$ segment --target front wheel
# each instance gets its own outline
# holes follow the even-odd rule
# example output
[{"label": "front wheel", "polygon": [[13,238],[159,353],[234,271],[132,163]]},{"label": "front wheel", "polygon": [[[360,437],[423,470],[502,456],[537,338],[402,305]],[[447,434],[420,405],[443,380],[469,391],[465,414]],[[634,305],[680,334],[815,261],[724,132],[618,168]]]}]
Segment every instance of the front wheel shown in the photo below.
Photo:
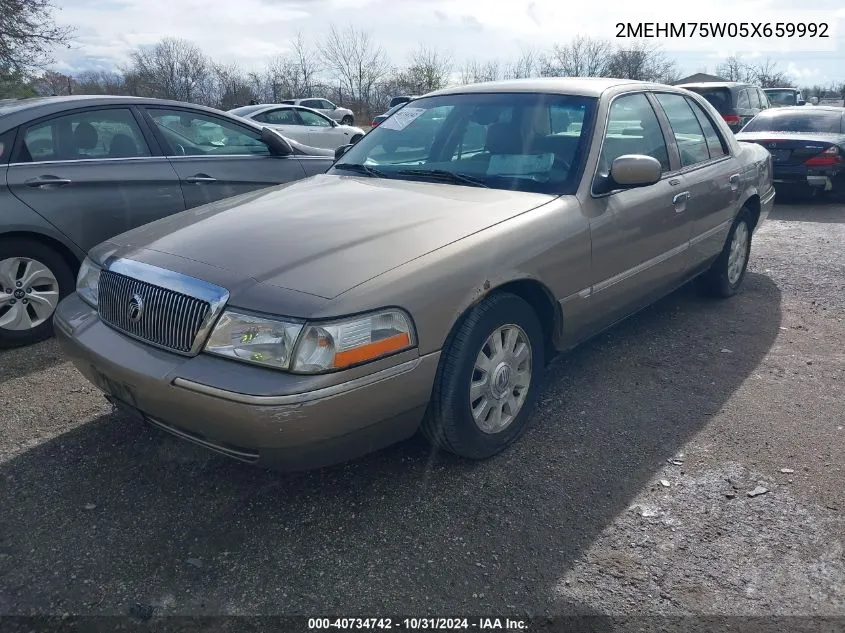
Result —
[{"label": "front wheel", "polygon": [[489,296],[470,311],[449,338],[442,354],[429,408],[422,425],[422,432],[435,446],[464,457],[475,459],[487,458],[499,452],[517,439],[525,430],[544,372],[544,342],[542,327],[533,309],[522,299],[514,295],[503,293]]},{"label": "front wheel", "polygon": [[0,241],[0,348],[16,347],[43,340],[52,335],[52,317],[59,300],[71,292],[74,286],[73,273],[62,256],[48,246],[34,240],[6,238]]},{"label": "front wheel", "polygon": [[348,115],[342,118],[341,123],[342,125],[346,125],[350,126],[354,124],[354,119],[352,116]]},{"label": "front wheel", "polygon": [[708,295],[726,298],[736,294],[742,283],[747,269],[750,253],[752,235],[751,212],[744,206],[733,223],[722,251],[709,270],[699,277],[700,288]]}]

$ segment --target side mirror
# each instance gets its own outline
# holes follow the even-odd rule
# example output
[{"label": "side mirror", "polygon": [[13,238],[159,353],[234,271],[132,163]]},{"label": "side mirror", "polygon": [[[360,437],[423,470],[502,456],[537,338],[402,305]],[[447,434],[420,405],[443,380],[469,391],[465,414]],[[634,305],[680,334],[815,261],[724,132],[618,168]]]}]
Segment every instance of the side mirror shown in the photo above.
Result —
[{"label": "side mirror", "polygon": [[339,125],[338,122],[333,119],[330,119],[331,127],[336,127]]},{"label": "side mirror", "polygon": [[273,156],[279,156],[281,157],[293,154],[293,149],[287,141],[281,136],[268,128],[264,127],[261,132],[261,139],[269,148]]},{"label": "side mirror", "polygon": [[334,157],[335,161],[339,160],[354,144],[347,144],[339,146],[335,150]]},{"label": "side mirror", "polygon": [[802,106],[806,104],[805,100],[801,99],[800,98],[797,102],[797,105]]},{"label": "side mirror", "polygon": [[659,161],[651,156],[631,154],[621,156],[615,159],[611,166],[609,175],[613,185],[620,188],[633,188],[647,186],[657,183],[660,179],[662,174],[662,167]]}]

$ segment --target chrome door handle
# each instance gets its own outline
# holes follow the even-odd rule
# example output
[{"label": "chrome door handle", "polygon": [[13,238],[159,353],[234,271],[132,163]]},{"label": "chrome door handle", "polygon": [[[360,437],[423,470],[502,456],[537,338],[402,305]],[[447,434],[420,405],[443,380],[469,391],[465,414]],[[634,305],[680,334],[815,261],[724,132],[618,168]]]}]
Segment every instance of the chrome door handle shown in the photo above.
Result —
[{"label": "chrome door handle", "polygon": [[740,175],[738,174],[732,174],[729,179],[730,185],[732,190],[735,191],[738,189],[740,182]]},{"label": "chrome door handle", "polygon": [[30,187],[43,188],[53,186],[62,186],[71,184],[72,180],[46,175],[24,181],[25,184]]},{"label": "chrome door handle", "polygon": [[203,174],[198,174],[191,177],[186,178],[185,181],[193,184],[212,183],[217,181],[217,179]]},{"label": "chrome door handle", "polygon": [[676,213],[680,213],[685,211],[686,206],[686,202],[690,199],[691,195],[689,191],[679,193],[674,196],[672,201],[675,208]]}]

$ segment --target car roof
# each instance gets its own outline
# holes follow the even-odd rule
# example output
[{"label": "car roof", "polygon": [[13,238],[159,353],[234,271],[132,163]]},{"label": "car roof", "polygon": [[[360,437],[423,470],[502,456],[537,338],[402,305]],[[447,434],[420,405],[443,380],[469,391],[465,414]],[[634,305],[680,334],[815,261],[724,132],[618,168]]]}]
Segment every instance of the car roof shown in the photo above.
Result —
[{"label": "car roof", "polygon": [[128,96],[94,95],[73,95],[65,96],[38,97],[22,99],[0,105],[0,132],[7,130],[34,119],[85,106],[145,104],[187,108],[205,111],[215,114],[226,114],[219,110],[199,105],[171,100]]},{"label": "car roof", "polygon": [[789,90],[793,91],[800,92],[800,88],[788,87],[770,87],[766,88],[762,88],[764,92],[769,91],[776,91]]},{"label": "car roof", "polygon": [[494,81],[447,88],[429,93],[423,96],[472,93],[520,92],[553,93],[581,96],[599,97],[602,93],[611,88],[628,85],[646,88],[650,87],[673,88],[667,85],[626,79],[602,78],[569,78],[549,77],[545,78],[519,79]]},{"label": "car roof", "polygon": [[740,82],[695,82],[693,83],[678,84],[676,87],[688,89],[693,88],[738,88],[757,87],[752,84]]},{"label": "car roof", "polygon": [[845,115],[845,107],[824,105],[818,105],[813,107],[801,106],[789,106],[777,108],[772,108],[770,114],[776,114],[792,111],[805,113],[822,112],[833,112]]}]

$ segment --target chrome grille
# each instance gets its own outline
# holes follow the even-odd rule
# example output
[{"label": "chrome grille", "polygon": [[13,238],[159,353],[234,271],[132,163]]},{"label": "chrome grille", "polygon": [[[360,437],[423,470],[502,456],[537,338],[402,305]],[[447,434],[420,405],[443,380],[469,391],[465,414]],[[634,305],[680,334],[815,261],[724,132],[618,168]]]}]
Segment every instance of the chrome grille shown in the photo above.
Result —
[{"label": "chrome grille", "polygon": [[192,352],[196,337],[212,310],[209,302],[172,290],[108,270],[102,270],[99,283],[99,314],[102,321],[113,327],[130,335],[158,346],[184,353]]}]

